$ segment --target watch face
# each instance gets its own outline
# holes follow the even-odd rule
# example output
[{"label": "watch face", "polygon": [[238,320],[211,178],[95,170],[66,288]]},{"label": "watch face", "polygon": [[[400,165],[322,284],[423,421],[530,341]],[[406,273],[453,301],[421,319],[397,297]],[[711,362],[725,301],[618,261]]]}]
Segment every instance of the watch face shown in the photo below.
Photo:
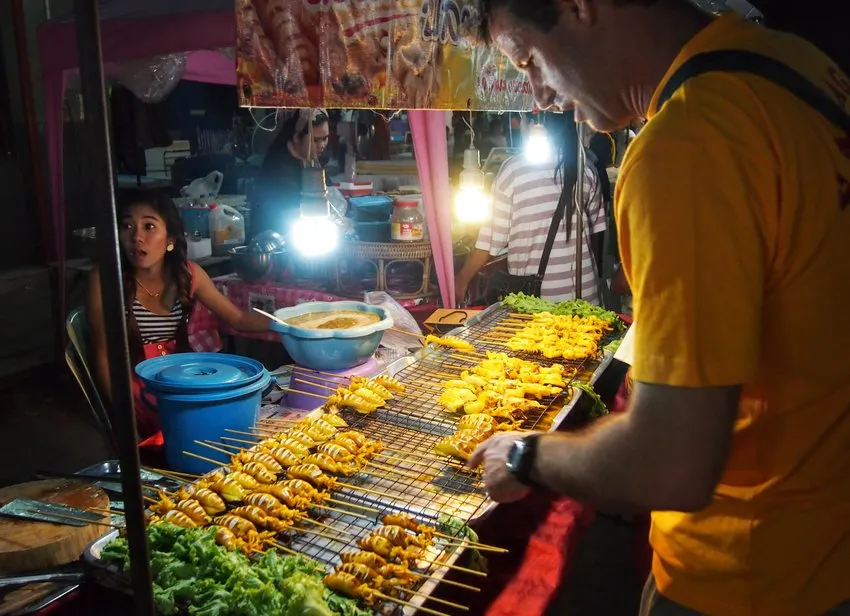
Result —
[{"label": "watch face", "polygon": [[525,440],[516,440],[514,443],[508,454],[506,465],[510,471],[516,471],[519,467],[526,445]]}]

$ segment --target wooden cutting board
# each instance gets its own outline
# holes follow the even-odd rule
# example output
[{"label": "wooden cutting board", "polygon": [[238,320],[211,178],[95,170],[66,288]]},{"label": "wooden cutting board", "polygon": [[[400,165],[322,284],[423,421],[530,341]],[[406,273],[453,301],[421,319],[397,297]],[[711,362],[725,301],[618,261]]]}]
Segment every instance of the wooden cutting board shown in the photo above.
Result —
[{"label": "wooden cutting board", "polygon": [[[45,569],[69,563],[77,560],[88,544],[109,531],[109,527],[97,525],[74,526],[16,519],[0,516],[0,573],[13,573]],[[0,506],[18,498],[26,498],[84,509],[93,508],[108,509],[109,499],[104,491],[92,485],[64,480],[44,480],[15,485],[0,489]],[[103,521],[108,522],[108,515],[104,514]]]}]

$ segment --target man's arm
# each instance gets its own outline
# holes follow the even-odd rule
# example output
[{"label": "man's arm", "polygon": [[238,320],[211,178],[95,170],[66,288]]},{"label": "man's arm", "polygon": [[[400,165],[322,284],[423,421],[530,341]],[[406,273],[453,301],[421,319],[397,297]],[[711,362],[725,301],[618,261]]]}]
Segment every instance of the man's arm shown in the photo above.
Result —
[{"label": "man's arm", "polygon": [[708,504],[723,470],[730,445],[740,391],[738,387],[687,388],[636,383],[630,412],[609,417],[580,434],[552,434],[541,437],[533,477],[536,483],[596,505],[645,510],[698,511]]},{"label": "man's arm", "polygon": [[455,281],[456,301],[462,301],[466,293],[471,282],[478,273],[488,261],[492,258],[489,251],[476,248],[468,256],[461,270],[457,275]]}]

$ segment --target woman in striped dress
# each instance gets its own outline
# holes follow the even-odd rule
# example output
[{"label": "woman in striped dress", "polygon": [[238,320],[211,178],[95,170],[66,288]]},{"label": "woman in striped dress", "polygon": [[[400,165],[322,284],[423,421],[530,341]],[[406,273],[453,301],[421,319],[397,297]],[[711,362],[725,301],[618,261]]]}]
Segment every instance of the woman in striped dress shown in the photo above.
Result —
[{"label": "woman in striped dress", "polygon": [[[243,312],[218,291],[204,270],[188,260],[186,240],[178,210],[170,199],[158,193],[134,190],[125,194],[119,210],[119,231],[128,340],[133,365],[151,357],[189,351],[188,324],[196,300],[236,330],[245,331],[266,331],[269,326],[268,319],[252,312]],[[108,362],[99,271],[97,266],[92,272],[89,284],[87,311],[90,326],[93,357],[100,392],[111,398],[110,366]],[[138,378],[133,375],[134,401],[139,436],[145,438],[159,431],[159,422],[154,399],[143,394]]]}]

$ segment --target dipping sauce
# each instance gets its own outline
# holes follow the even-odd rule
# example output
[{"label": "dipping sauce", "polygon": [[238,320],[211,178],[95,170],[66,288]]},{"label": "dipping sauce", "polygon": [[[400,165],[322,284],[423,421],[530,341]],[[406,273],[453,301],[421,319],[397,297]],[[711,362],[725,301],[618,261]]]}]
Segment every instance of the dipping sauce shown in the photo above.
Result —
[{"label": "dipping sauce", "polygon": [[312,312],[290,318],[284,321],[290,325],[305,329],[317,329],[321,330],[332,329],[345,329],[373,324],[378,322],[382,319],[378,314],[353,310],[332,310],[330,311]]}]

